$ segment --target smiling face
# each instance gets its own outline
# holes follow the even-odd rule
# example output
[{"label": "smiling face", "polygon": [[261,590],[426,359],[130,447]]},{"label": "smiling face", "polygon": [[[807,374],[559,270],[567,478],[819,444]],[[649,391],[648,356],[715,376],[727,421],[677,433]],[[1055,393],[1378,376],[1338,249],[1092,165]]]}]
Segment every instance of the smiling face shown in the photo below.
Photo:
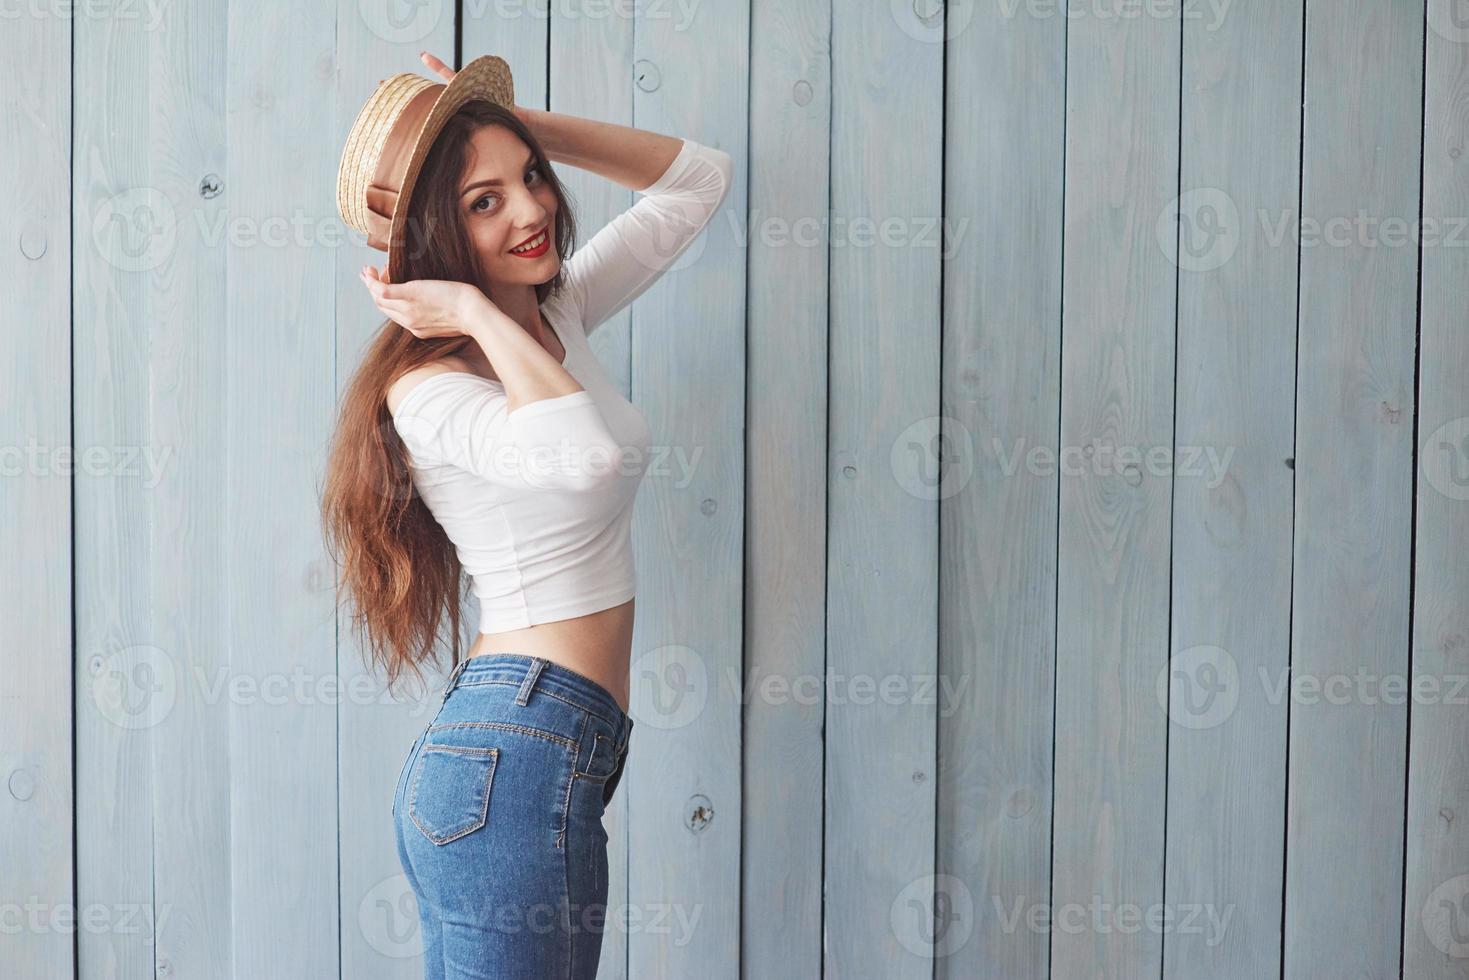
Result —
[{"label": "smiling face", "polygon": [[459,180],[457,203],[481,265],[482,273],[489,286],[522,284],[534,286],[553,278],[561,266],[556,244],[558,199],[536,163],[531,150],[515,133],[500,125],[483,125],[471,135],[466,172]]}]

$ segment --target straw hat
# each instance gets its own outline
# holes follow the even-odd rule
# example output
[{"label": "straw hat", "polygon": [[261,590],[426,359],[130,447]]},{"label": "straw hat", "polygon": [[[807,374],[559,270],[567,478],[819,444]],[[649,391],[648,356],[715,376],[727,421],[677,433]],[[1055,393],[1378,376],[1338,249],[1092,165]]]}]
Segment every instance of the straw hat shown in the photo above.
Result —
[{"label": "straw hat", "polygon": [[472,60],[447,83],[437,83],[412,72],[396,74],[381,82],[358,115],[348,135],[339,166],[337,189],[338,209],[348,225],[367,236],[368,245],[388,253],[388,279],[399,283],[408,204],[419,170],[442,126],[464,103],[478,98],[514,110],[513,80],[508,64],[498,56],[484,55]]}]

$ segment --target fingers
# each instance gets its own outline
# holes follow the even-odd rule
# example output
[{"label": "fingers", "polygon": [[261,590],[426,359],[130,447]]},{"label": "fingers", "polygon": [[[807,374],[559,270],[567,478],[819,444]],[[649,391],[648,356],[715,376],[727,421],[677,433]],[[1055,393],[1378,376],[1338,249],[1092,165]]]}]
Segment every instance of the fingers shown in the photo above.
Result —
[{"label": "fingers", "polygon": [[412,319],[412,306],[409,288],[412,284],[394,284],[387,281],[386,275],[375,267],[368,265],[359,270],[359,277],[371,295],[375,305],[384,316],[408,330],[421,340],[425,338],[416,328],[407,325],[404,321]]},{"label": "fingers", "polygon": [[398,299],[403,298],[403,289],[400,285],[391,283],[383,272],[370,265],[363,267],[359,274],[361,279],[375,297],[380,298]]},{"label": "fingers", "polygon": [[420,52],[421,58],[428,67],[446,80],[452,80],[456,72],[435,56],[425,51]]}]

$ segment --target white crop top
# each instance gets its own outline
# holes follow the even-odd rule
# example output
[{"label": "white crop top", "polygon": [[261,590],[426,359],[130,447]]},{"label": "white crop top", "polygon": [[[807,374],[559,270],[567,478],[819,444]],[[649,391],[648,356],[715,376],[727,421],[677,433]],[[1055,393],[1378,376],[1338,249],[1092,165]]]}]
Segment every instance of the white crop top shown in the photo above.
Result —
[{"label": "white crop top", "polygon": [[609,381],[586,339],[592,330],[638,297],[665,272],[707,225],[728,193],[733,165],[728,153],[685,139],[675,160],[635,203],[601,229],[563,264],[564,288],[541,305],[542,314],[566,350],[564,367],[586,390],[527,403],[510,412],[503,384],[465,371],[433,374],[415,384],[400,401],[393,423],[408,450],[414,486],[455,547],[480,605],[479,633],[495,633],[583,615],[623,603],[634,596],[636,581],[630,532],[634,500],[647,467],[651,435],[643,415]]}]

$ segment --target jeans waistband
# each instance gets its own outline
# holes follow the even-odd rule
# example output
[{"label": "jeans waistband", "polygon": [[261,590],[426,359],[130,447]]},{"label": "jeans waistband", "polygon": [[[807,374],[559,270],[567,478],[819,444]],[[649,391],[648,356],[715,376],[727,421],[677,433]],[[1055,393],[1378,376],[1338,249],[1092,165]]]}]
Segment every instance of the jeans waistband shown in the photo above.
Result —
[{"label": "jeans waistband", "polygon": [[598,715],[621,731],[630,727],[630,719],[609,691],[589,677],[549,660],[525,654],[494,653],[465,658],[453,669],[444,688],[441,704],[456,687],[487,683],[515,683],[519,685],[515,701],[520,704],[527,703],[534,689],[551,690],[561,697],[594,714]]}]

